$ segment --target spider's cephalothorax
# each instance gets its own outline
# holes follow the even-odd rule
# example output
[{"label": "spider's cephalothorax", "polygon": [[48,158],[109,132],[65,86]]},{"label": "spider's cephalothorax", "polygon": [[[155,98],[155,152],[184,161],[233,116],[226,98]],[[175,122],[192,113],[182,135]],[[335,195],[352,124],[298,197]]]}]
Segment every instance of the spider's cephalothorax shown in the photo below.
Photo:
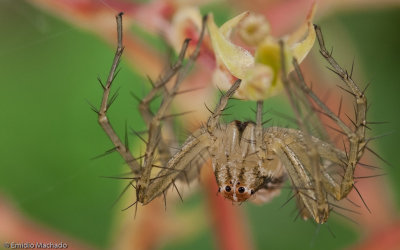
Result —
[{"label": "spider's cephalothorax", "polygon": [[[283,182],[289,180],[301,214],[303,218],[312,218],[318,223],[325,223],[334,206],[334,202],[345,198],[354,187],[354,171],[366,147],[365,133],[367,100],[363,93],[353,81],[347,71],[341,68],[326,49],[320,29],[316,26],[316,33],[323,57],[327,59],[336,74],[340,76],[345,85],[354,98],[355,119],[352,127],[347,125],[323,103],[305,83],[297,61],[293,59],[293,65],[297,77],[288,78],[284,67],[282,67],[282,79],[295,113],[299,129],[263,126],[262,115],[263,101],[257,101],[256,122],[246,122],[234,121],[227,124],[220,121],[229,100],[239,88],[241,81],[237,80],[221,98],[204,126],[191,134],[177,151],[172,152],[161,132],[161,124],[166,131],[173,131],[170,123],[164,122],[164,118],[174,96],[178,94],[179,86],[198,55],[204,31],[204,17],[202,31],[196,48],[184,65],[185,54],[189,41],[185,41],[177,61],[153,83],[153,88],[146,97],[140,100],[140,111],[148,129],[148,136],[146,142],[146,151],[142,157],[142,163],[132,156],[127,143],[122,143],[108,121],[107,111],[114,98],[109,99],[110,90],[123,49],[122,42],[122,26],[121,15],[118,15],[118,47],[107,83],[103,85],[104,92],[101,106],[98,112],[99,122],[114,144],[115,148],[121,155],[130,168],[134,177],[123,177],[130,181],[127,187],[131,186],[136,189],[136,202],[130,206],[139,203],[146,204],[163,194],[171,187],[177,188],[175,181],[185,179],[189,182],[198,175],[198,169],[211,157],[219,192],[225,197],[235,202],[243,202],[252,197],[265,201],[277,194]],[[347,139],[348,150],[342,151],[329,142],[321,133],[312,133],[316,130],[322,131],[318,125],[319,121],[310,122],[310,118],[315,112],[315,108],[319,108],[322,112],[335,122]],[[154,114],[148,106],[157,93],[161,93],[163,100]],[[286,65],[285,58],[281,47],[281,65]],[[172,78],[175,82],[171,88],[164,87]],[[162,169],[155,174],[154,168]],[[310,103],[311,98],[316,107]]]},{"label": "spider's cephalothorax", "polygon": [[277,158],[270,153],[270,158],[265,161],[260,160],[259,155],[260,148],[257,148],[255,135],[256,133],[256,124],[251,122],[245,122],[235,121],[228,124],[220,124],[215,132],[216,141],[210,147],[210,152],[213,168],[220,193],[225,197],[235,202],[244,202],[259,190],[264,189],[268,190],[268,184],[273,182],[277,185],[283,182],[284,169]]}]

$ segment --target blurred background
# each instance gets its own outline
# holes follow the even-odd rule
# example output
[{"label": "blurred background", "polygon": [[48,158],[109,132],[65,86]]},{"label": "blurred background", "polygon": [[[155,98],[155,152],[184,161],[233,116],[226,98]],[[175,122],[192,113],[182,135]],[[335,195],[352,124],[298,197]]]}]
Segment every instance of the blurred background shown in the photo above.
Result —
[{"label": "blurred background", "polygon": [[[400,245],[392,239],[399,238],[400,173],[398,153],[400,120],[400,88],[398,75],[400,48],[400,1],[319,1],[315,22],[322,27],[328,47],[334,46],[333,54],[342,65],[350,69],[354,58],[354,79],[363,86],[370,82],[367,94],[371,105],[368,118],[372,121],[388,121],[383,125],[371,125],[371,137],[394,132],[390,135],[370,144],[390,165],[368,155],[369,164],[382,167],[387,176],[359,180],[360,191],[373,214],[369,214],[356,194],[352,194],[352,200],[360,206],[360,215],[348,214],[358,225],[334,213],[327,224],[320,227],[309,221],[295,220],[297,212],[293,201],[281,208],[290,196],[290,190],[283,190],[280,196],[265,205],[243,204],[239,207],[212,205],[216,190],[206,192],[207,181],[200,181],[203,188],[185,190],[183,203],[178,203],[172,196],[165,213],[163,203],[139,208],[136,220],[133,210],[119,211],[134,200],[130,194],[124,195],[119,203],[112,205],[127,183],[100,177],[118,175],[128,170],[120,156],[116,153],[94,160],[90,159],[113,147],[97,122],[97,117],[88,104],[99,105],[102,92],[96,78],[106,79],[115,49],[115,15],[120,11],[126,12],[124,22],[126,29],[126,49],[115,85],[121,88],[119,96],[110,110],[110,119],[117,132],[122,136],[125,121],[136,130],[145,129],[134,100],[129,94],[130,90],[142,97],[149,89],[145,75],[155,78],[165,60],[168,48],[160,39],[162,27],[168,28],[168,19],[184,4],[179,1],[79,1],[75,0],[45,1],[0,0],[0,118],[0,242],[2,248],[4,242],[65,242],[73,249],[222,249],[221,237],[233,237],[249,249],[341,249],[346,248],[369,249],[377,244],[383,248]],[[248,9],[263,13],[271,23],[272,32],[278,36],[287,33],[303,21],[312,1],[275,1],[225,1],[189,2],[194,6],[199,6],[202,14],[212,11],[218,25],[239,13]],[[196,111],[186,128],[193,128],[207,117],[204,100],[212,107],[218,95],[203,75],[193,86],[206,88],[179,100],[180,106],[185,103]],[[237,220],[242,235],[225,235],[215,228],[223,228],[218,219],[218,213],[228,216],[228,220]],[[305,75],[319,72],[325,65],[318,57],[318,49],[314,48],[304,64]],[[266,101],[266,106],[289,110],[285,97],[278,96]],[[236,107],[235,119],[246,119],[253,102]],[[132,135],[130,139],[132,151],[137,155],[140,150],[140,140]],[[328,79],[330,86],[335,86],[331,73],[325,70],[317,79]],[[212,66],[194,69],[193,78],[211,70]],[[333,107],[337,107],[338,96],[330,96]],[[276,124],[283,125],[288,121],[275,116]],[[191,98],[197,97],[199,105],[192,103]]]}]

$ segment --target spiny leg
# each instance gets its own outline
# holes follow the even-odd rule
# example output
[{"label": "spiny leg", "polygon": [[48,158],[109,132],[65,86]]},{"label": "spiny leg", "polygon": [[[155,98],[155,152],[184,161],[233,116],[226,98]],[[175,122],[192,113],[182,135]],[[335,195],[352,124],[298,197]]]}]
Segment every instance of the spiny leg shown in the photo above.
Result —
[{"label": "spiny leg", "polygon": [[[162,112],[158,112],[154,115],[150,108],[150,103],[156,98],[158,93],[162,92],[162,100],[172,99],[177,93],[171,94],[167,89],[166,85],[179,71],[183,67],[183,63],[190,40],[191,39],[186,39],[183,44],[178,58],[175,63],[162,73],[159,76],[154,83],[150,78],[149,80],[153,88],[151,90],[141,101],[138,97],[134,97],[139,100],[139,110],[146,124],[146,126],[148,129],[155,118],[156,120],[156,115],[162,119],[164,118],[167,111],[168,107],[162,109]],[[171,157],[169,148],[163,137],[159,134],[157,149],[158,147],[159,159],[163,164]],[[168,100],[166,106],[170,106]],[[162,103],[159,110],[160,110],[163,104]],[[161,125],[159,122],[159,126]],[[147,132],[150,133],[150,131]]]},{"label": "spiny leg", "polygon": [[355,131],[347,135],[349,139],[350,145],[347,168],[345,174],[343,181],[341,185],[341,198],[345,197],[350,191],[354,185],[354,171],[357,164],[363,154],[366,147],[365,132],[366,123],[367,101],[363,91],[361,91],[358,85],[352,80],[351,75],[348,74],[347,71],[340,67],[336,61],[332,56],[326,49],[321,30],[318,26],[315,26],[316,33],[321,50],[320,51],[323,56],[330,64],[345,83],[350,89],[355,99],[356,103],[355,114],[356,118],[355,122]]},{"label": "spiny leg", "polygon": [[215,128],[217,127],[220,121],[219,119],[229,100],[233,95],[238,88],[239,88],[241,81],[240,79],[239,79],[235,81],[235,82],[225,94],[221,96],[221,97],[218,104],[215,108],[208,120],[207,123],[207,130],[209,134],[213,137]]},{"label": "spiny leg", "polygon": [[352,79],[350,75],[341,67],[327,50],[323,38],[320,28],[315,25],[315,29],[320,47],[320,51],[323,56],[334,69],[333,70],[343,81],[350,90],[349,91],[354,96],[356,104],[355,107],[355,113],[356,119],[354,123],[355,128],[354,131],[349,127],[324,104],[312,91],[305,83],[304,79],[297,61],[294,58],[293,63],[299,80],[298,82],[301,88],[322,110],[326,115],[336,122],[339,127],[341,128],[348,138],[350,145],[349,152],[346,152],[347,156],[346,166],[344,176],[340,186],[340,190],[337,190],[335,194],[332,194],[339,200],[347,196],[354,186],[354,171],[356,166],[364,151],[366,145],[365,136],[367,101],[363,91],[360,90],[358,86]]},{"label": "spiny leg", "polygon": [[194,171],[201,167],[208,157],[209,138],[207,133],[204,128],[196,130],[191,136],[189,136],[178,152],[172,156],[170,160],[167,163],[155,177],[149,179],[149,184],[146,189],[137,197],[142,204],[147,204],[167,190],[182,174],[187,173],[190,179]]},{"label": "spiny leg", "polygon": [[[153,157],[157,146],[157,152],[159,155],[159,159],[163,166],[171,156],[170,151],[161,134],[161,121],[168,110],[169,105],[175,95],[168,92],[166,85],[179,71],[183,67],[183,62],[189,42],[187,38],[183,44],[177,60],[170,68],[159,76],[157,81],[153,82],[150,80],[153,86],[152,90],[139,102],[139,110],[147,126],[149,135],[146,147],[145,160],[144,164],[153,162]],[[157,96],[158,92],[162,92],[162,102],[158,111],[154,115],[150,108],[150,104]]]},{"label": "spiny leg", "polygon": [[[293,190],[296,194],[298,204],[301,204],[307,208],[308,212],[303,214],[311,214],[317,222],[321,219],[318,217],[322,214],[319,210],[316,190],[314,184],[314,178],[308,174],[306,163],[310,164],[310,160],[307,162],[302,161],[301,157],[299,157],[299,152],[294,150],[287,145],[287,142],[278,137],[277,137],[272,140],[273,146],[272,146],[274,151],[278,156],[284,165],[293,186]],[[303,154],[307,154],[304,151]]]},{"label": "spiny leg", "polygon": [[256,120],[256,147],[258,150],[261,146],[263,141],[262,137],[263,131],[262,125],[263,107],[263,101],[257,101]]},{"label": "spiny leg", "polygon": [[273,157],[266,154],[273,153],[267,151],[263,136],[263,123],[262,119],[263,113],[263,101],[257,101],[256,118],[256,126],[255,130],[256,144],[256,151],[259,161],[258,163],[260,167],[264,165],[266,159],[272,159]]},{"label": "spiny leg", "polygon": [[122,42],[122,14],[124,13],[119,13],[116,17],[117,24],[118,38],[118,44],[117,48],[110,71],[105,85],[102,84],[103,90],[104,90],[100,108],[98,112],[98,121],[100,125],[111,140],[115,147],[115,148],[123,158],[125,162],[129,165],[133,173],[140,174],[141,170],[140,164],[138,163],[129,151],[129,150],[124,143],[122,143],[118,136],[115,132],[110,123],[107,116],[107,112],[109,107],[111,103],[112,97],[109,101],[109,97],[112,84],[116,75],[118,65],[124,49]]},{"label": "spiny leg", "polygon": [[[171,103],[174,96],[178,93],[178,89],[194,63],[199,53],[201,43],[204,35],[206,16],[203,19],[202,29],[199,38],[198,42],[194,51],[189,57],[188,61],[183,66],[183,61],[189,40],[185,40],[184,44],[179,57],[176,67],[173,67],[174,70],[168,71],[154,84],[155,86],[147,96],[141,101],[140,110],[148,126],[148,139],[143,164],[143,172],[137,186],[138,199],[142,200],[145,195],[148,186],[150,182],[150,177],[152,166],[154,163],[154,154],[157,147],[161,146],[165,152],[169,152],[165,142],[162,141],[161,134],[161,123]],[[157,112],[154,114],[150,111],[149,104],[156,94],[161,88],[163,91],[163,99]],[[165,84],[176,74],[176,79],[170,91],[166,89]]]},{"label": "spiny leg", "polygon": [[[281,50],[281,63],[282,67],[281,71],[282,79],[286,93],[288,97],[294,112],[299,127],[303,134],[305,143],[306,150],[305,154],[307,155],[311,169],[310,174],[311,174],[314,187],[314,191],[316,206],[316,213],[311,210],[310,212],[314,215],[314,219],[315,219],[317,223],[324,223],[327,219],[329,215],[329,205],[328,205],[326,192],[323,185],[323,180],[321,168],[320,163],[320,156],[318,152],[317,147],[313,141],[311,136],[305,124],[306,120],[301,116],[301,112],[298,105],[295,104],[296,102],[290,88],[290,84],[289,80],[287,76],[285,56],[284,50],[284,46],[283,42],[280,42]],[[298,168],[298,171],[296,171],[300,178],[305,180],[299,171],[306,170],[303,168]],[[313,209],[314,211],[314,206],[307,206],[308,210]]]}]

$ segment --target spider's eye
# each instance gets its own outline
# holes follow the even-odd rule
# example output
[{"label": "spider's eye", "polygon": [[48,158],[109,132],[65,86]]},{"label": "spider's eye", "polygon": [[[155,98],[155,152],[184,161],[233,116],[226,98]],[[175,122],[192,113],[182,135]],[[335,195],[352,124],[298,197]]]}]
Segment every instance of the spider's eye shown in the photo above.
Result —
[{"label": "spider's eye", "polygon": [[254,190],[251,190],[251,195],[252,195],[256,192]]},{"label": "spider's eye", "polygon": [[243,187],[239,187],[238,190],[239,193],[244,193],[245,192],[245,188]]},{"label": "spider's eye", "polygon": [[226,186],[225,189],[226,192],[230,192],[231,191],[231,187],[230,186]]}]

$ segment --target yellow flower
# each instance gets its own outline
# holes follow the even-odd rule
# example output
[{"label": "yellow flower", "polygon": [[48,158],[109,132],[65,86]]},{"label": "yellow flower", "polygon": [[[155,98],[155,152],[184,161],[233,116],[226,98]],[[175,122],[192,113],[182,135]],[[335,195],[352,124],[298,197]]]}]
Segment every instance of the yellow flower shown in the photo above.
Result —
[{"label": "yellow flower", "polygon": [[238,30],[238,34],[243,42],[248,45],[252,46],[256,46],[266,38],[269,34],[270,28],[269,23],[268,23],[263,15],[252,13],[250,13],[239,25]]},{"label": "yellow flower", "polygon": [[[269,25],[265,19],[259,16],[245,12],[229,20],[219,28],[215,24],[212,13],[210,14],[207,23],[208,28],[217,63],[217,69],[215,70],[213,79],[215,84],[225,90],[230,86],[235,78],[242,79],[242,83],[237,93],[238,97],[251,100],[262,100],[279,93],[282,89],[282,82],[280,78],[281,62],[279,40],[284,42],[285,54],[288,72],[292,71],[291,59],[296,58],[300,62],[304,59],[311,49],[315,41],[316,35],[313,27],[312,20],[315,10],[315,3],[311,9],[305,21],[294,33],[279,39],[269,35]],[[246,46],[255,50],[254,55],[244,48],[233,43],[230,38],[232,32],[235,28],[238,29],[238,34],[242,41]]]}]

